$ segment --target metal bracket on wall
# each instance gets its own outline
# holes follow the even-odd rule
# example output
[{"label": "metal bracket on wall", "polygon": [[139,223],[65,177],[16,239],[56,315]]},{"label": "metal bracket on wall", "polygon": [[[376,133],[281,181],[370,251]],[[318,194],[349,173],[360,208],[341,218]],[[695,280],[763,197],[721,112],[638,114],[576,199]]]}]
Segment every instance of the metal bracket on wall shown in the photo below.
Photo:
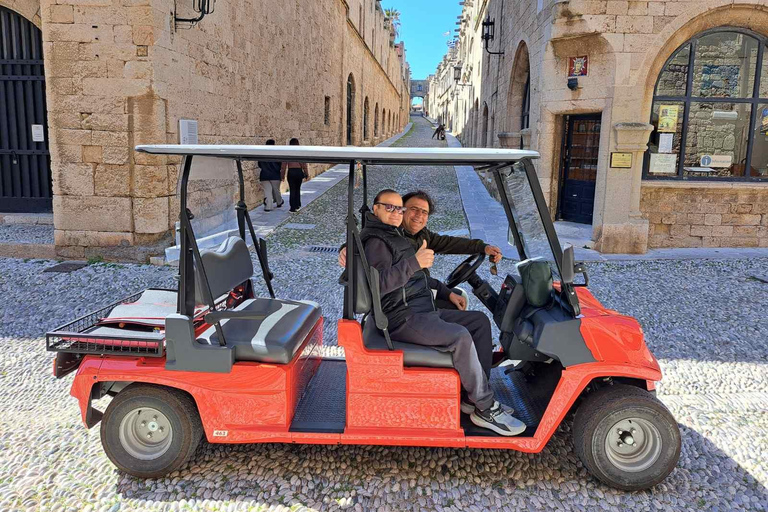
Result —
[{"label": "metal bracket on wall", "polygon": [[215,8],[215,0],[192,0],[192,4],[193,10],[199,15],[194,18],[185,18],[176,16],[176,2],[174,2],[174,23],[176,28],[190,28],[202,20],[205,16],[214,12]]}]

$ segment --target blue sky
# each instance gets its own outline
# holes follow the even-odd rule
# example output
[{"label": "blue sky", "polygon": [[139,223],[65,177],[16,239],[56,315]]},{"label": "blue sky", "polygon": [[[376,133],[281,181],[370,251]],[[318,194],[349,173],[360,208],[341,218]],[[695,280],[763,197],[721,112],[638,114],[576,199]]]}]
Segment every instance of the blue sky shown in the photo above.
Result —
[{"label": "blue sky", "polygon": [[[408,63],[410,63],[413,79],[425,79],[429,74],[433,73],[447,50],[446,42],[453,37],[457,19],[461,12],[461,7],[458,0],[382,0],[381,4],[384,9],[392,8],[400,11],[401,15],[400,39],[405,42]],[[443,35],[448,31],[450,35]]]}]

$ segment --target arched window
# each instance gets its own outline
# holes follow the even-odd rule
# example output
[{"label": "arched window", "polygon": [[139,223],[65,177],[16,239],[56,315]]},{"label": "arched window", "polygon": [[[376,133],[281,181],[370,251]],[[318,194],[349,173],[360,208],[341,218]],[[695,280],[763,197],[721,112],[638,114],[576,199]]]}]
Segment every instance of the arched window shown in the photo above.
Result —
[{"label": "arched window", "polygon": [[487,103],[484,103],[482,118],[482,131],[480,135],[481,147],[488,147],[488,108]]},{"label": "arched window", "polygon": [[530,73],[528,73],[524,87],[522,107],[521,114],[521,129],[525,129],[529,128],[530,104]]},{"label": "arched window", "polygon": [[655,88],[650,123],[654,125],[644,163],[644,178],[698,179],[768,179],[768,56],[766,52],[766,38],[741,29],[724,27],[701,33],[679,47],[667,61],[659,74]]},{"label": "arched window", "polygon": [[382,109],[382,135],[386,136],[387,135],[386,118],[386,109]]},{"label": "arched window", "polygon": [[347,86],[347,115],[346,138],[346,145],[352,145],[353,141],[354,114],[355,94],[355,87],[353,75],[351,73],[348,77]]},{"label": "arched window", "polygon": [[364,101],[363,124],[363,136],[364,140],[369,140],[369,101],[367,96]]},{"label": "arched window", "polygon": [[379,135],[379,107],[378,103],[375,104],[374,115],[374,137],[378,137]]}]

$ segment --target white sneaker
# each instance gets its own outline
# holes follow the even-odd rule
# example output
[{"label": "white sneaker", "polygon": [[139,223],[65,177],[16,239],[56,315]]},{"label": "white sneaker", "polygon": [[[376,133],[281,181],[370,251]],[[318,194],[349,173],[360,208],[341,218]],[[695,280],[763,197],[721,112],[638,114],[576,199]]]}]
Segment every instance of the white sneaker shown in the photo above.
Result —
[{"label": "white sneaker", "polygon": [[470,416],[472,423],[480,427],[491,430],[502,436],[515,436],[523,433],[526,429],[526,425],[518,419],[512,416],[513,410],[501,405],[499,402],[495,401],[492,407],[486,410],[482,411],[475,410]]}]

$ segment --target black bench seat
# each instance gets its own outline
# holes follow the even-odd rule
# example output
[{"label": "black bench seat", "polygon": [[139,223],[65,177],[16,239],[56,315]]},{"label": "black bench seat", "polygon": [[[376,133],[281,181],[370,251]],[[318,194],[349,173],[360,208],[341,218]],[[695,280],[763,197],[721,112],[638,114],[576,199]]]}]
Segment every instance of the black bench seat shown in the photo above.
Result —
[{"label": "black bench seat", "polygon": [[[267,316],[263,319],[225,319],[220,322],[227,346],[235,347],[235,361],[255,361],[267,363],[286,364],[290,362],[321,316],[321,310],[315,303],[266,298],[246,299],[233,311],[247,311]],[[213,325],[197,338],[196,342],[216,346],[221,343]]]},{"label": "black bench seat", "polygon": [[[403,366],[411,367],[453,368],[453,361],[451,353],[440,351],[430,347],[414,344],[398,342],[393,340],[393,348],[403,352]],[[364,321],[363,328],[363,341],[366,348],[370,350],[378,350],[389,351],[388,346],[382,332],[375,326],[375,322],[371,318]]]}]

